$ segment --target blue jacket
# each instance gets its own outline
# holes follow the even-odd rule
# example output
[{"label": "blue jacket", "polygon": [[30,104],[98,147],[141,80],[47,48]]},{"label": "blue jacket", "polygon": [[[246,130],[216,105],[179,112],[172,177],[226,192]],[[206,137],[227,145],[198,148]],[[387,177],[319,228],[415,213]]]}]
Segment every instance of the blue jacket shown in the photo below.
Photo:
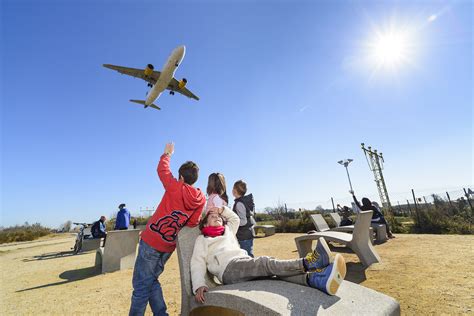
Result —
[{"label": "blue jacket", "polygon": [[114,230],[124,229],[128,229],[130,222],[130,213],[126,208],[122,208],[118,213],[117,216]]}]

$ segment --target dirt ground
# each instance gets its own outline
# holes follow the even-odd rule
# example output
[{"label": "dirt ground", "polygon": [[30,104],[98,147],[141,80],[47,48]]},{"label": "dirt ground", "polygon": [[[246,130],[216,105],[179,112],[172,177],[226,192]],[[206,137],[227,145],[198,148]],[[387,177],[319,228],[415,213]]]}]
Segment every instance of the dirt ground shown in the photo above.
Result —
[{"label": "dirt ground", "polygon": [[[23,315],[27,314],[44,315],[119,314],[126,315],[130,304],[132,269],[102,275],[94,266],[95,253],[91,252],[75,255],[71,254],[70,249],[73,245],[74,237],[62,236],[38,241],[0,246],[1,287],[0,300],[0,315]],[[397,238],[375,247],[384,262],[372,266],[365,271],[354,254],[341,250],[348,264],[348,274],[347,279],[391,296],[400,301],[402,314],[411,315],[440,314],[452,315],[467,314],[474,315],[474,236],[448,235],[406,235],[398,234]],[[300,234],[278,234],[267,238],[260,238],[255,241],[255,255],[269,255],[284,259],[297,258],[294,238]],[[166,265],[165,271],[160,279],[170,315],[178,315],[180,310],[180,287],[177,257],[174,253]],[[152,315],[148,307],[146,315]]]}]

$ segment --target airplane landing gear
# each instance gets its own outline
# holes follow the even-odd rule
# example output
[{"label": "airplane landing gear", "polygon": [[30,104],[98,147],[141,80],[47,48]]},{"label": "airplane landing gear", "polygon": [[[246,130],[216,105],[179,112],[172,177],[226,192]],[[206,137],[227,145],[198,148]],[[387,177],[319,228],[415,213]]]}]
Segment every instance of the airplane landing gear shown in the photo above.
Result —
[{"label": "airplane landing gear", "polygon": [[149,83],[146,85],[149,87],[153,87],[153,84]]},{"label": "airplane landing gear", "polygon": [[170,95],[174,95],[176,93],[174,91],[170,91],[169,93]]}]

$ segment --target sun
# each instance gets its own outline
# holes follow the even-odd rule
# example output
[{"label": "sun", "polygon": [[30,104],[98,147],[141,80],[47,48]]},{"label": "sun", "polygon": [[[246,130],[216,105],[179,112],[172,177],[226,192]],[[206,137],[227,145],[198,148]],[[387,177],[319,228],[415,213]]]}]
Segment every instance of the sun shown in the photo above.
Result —
[{"label": "sun", "polygon": [[374,27],[372,30],[373,32],[369,39],[365,44],[366,48],[365,57],[368,63],[373,70],[373,74],[381,71],[390,72],[399,72],[405,66],[409,64],[414,65],[414,49],[416,46],[414,42],[414,35],[413,28],[407,25],[401,25],[393,21],[386,28],[378,27]]},{"label": "sun", "polygon": [[383,34],[379,35],[379,36],[374,43],[374,57],[379,65],[391,66],[392,67],[396,66],[402,63],[407,56],[407,44],[404,38],[403,34],[390,32],[391,33]]}]

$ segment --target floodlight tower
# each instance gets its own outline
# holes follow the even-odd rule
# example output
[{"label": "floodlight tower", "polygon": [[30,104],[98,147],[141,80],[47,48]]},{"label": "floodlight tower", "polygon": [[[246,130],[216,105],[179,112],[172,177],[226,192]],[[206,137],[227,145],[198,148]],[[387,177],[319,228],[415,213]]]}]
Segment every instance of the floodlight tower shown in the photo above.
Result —
[{"label": "floodlight tower", "polygon": [[352,159],[344,159],[346,160],[341,160],[337,162],[342,165],[346,168],[346,170],[350,186],[350,190],[353,191],[353,190],[349,174],[348,169],[348,165],[354,160]]},{"label": "floodlight tower", "polygon": [[367,148],[364,147],[364,143],[361,143],[362,150],[363,150],[370,169],[374,174],[375,180],[383,208],[390,211],[391,205],[388,194],[386,186],[382,172],[383,168],[383,163],[384,161],[382,153],[377,153],[376,149],[372,150],[370,146]]}]

